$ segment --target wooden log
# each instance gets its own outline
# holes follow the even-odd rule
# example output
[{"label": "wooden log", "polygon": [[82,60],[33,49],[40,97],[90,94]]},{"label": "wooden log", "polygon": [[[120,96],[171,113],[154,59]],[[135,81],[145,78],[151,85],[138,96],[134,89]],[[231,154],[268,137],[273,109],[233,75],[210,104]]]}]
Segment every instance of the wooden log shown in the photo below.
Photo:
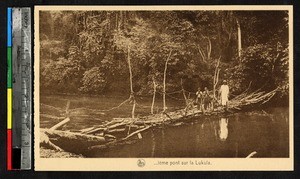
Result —
[{"label": "wooden log", "polygon": [[258,153],[255,151],[251,153],[245,158],[251,158],[252,157],[256,154]]},{"label": "wooden log", "polygon": [[101,131],[106,131],[107,129],[108,128],[99,127],[101,128],[96,128],[85,133],[88,134],[92,134],[96,133],[100,131],[103,132]]},{"label": "wooden log", "polygon": [[105,124],[105,126],[106,126],[120,122],[122,122],[126,119],[122,118],[112,118],[114,119],[110,121]]},{"label": "wooden log", "polygon": [[45,133],[49,138],[52,143],[67,152],[70,152],[76,154],[80,154],[88,156],[90,154],[89,147],[93,146],[94,145],[98,145],[105,144],[110,141],[101,136],[90,135],[65,131],[57,130],[41,129],[40,132],[45,132]]},{"label": "wooden log", "polygon": [[[136,121],[132,124],[139,125],[144,125],[145,123],[145,121]],[[148,121],[147,120],[147,122],[148,122]]]},{"label": "wooden log", "polygon": [[138,125],[133,125],[135,124],[131,125],[127,125],[127,127],[131,126],[129,127],[133,128],[137,129],[141,127]]},{"label": "wooden log", "polygon": [[173,126],[179,126],[185,123],[181,122],[178,122],[170,125]]},{"label": "wooden log", "polygon": [[137,134],[150,128],[150,126],[148,126],[144,128],[136,131],[130,134],[126,137],[122,140],[125,140],[135,135],[136,134]]},{"label": "wooden log", "polygon": [[87,142],[90,141],[96,141],[101,143],[105,142],[105,139],[106,138],[97,136],[85,134],[72,132],[58,130],[42,129],[41,128],[41,132],[45,132],[50,138],[53,137],[62,137],[66,138],[73,139],[83,140]]},{"label": "wooden log", "polygon": [[125,128],[121,128],[123,129],[115,129],[107,131],[107,133],[111,134],[109,133],[115,133],[124,132],[125,130]]},{"label": "wooden log", "polygon": [[68,116],[67,118],[55,125],[48,130],[55,130],[64,125],[71,120],[70,119]]},{"label": "wooden log", "polygon": [[82,133],[86,133],[94,129],[96,127],[89,127],[91,128],[86,128],[79,131]]},{"label": "wooden log", "polygon": [[129,126],[127,134],[128,135],[131,129],[131,125],[133,125],[138,119],[137,118],[133,120],[129,125]]},{"label": "wooden log", "polygon": [[104,136],[104,132],[100,132],[102,133],[97,133],[94,135],[102,137]]},{"label": "wooden log", "polygon": [[116,139],[116,137],[110,134],[105,134],[104,138],[105,137],[111,139]]},{"label": "wooden log", "polygon": [[45,134],[45,132],[41,132],[40,137],[40,145],[49,149],[53,148],[54,149],[58,151],[63,151],[62,149],[51,142],[48,136],[48,135]]},{"label": "wooden log", "polygon": [[97,149],[98,150],[106,149],[108,146],[109,145],[105,145],[101,144],[103,145],[95,145],[90,147],[89,150]]},{"label": "wooden log", "polygon": [[170,120],[174,120],[173,119],[170,115],[165,112],[163,112]]},{"label": "wooden log", "polygon": [[113,125],[107,127],[110,131],[111,129],[123,126],[127,125],[129,123],[125,123],[123,122],[121,123],[117,123]]}]

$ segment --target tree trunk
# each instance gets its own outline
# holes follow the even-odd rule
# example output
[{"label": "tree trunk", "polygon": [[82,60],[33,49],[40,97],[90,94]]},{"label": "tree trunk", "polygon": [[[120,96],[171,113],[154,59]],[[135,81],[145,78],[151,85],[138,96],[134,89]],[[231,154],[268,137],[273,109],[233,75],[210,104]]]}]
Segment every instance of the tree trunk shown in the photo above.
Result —
[{"label": "tree trunk", "polygon": [[121,10],[120,12],[120,18],[118,28],[118,30],[120,30],[123,24],[124,20],[123,19],[123,14]]},{"label": "tree trunk", "polygon": [[65,111],[67,117],[69,117],[69,111],[70,105],[70,101],[68,99]]},{"label": "tree trunk", "polygon": [[[135,99],[133,99],[133,102],[132,115],[133,120],[135,117],[135,111],[136,103]],[[133,98],[134,98],[134,97],[133,96]]]},{"label": "tree trunk", "polygon": [[219,70],[220,61],[220,57],[221,58],[220,56],[217,60],[217,61],[215,69],[214,77],[213,82],[213,96],[215,100],[216,96],[216,87],[218,83],[219,77],[220,68]]},{"label": "tree trunk", "polygon": [[50,47],[49,50],[49,59],[52,60],[52,52]]},{"label": "tree trunk", "polygon": [[212,49],[211,45],[211,41],[209,37],[207,37],[208,42],[207,51],[207,60],[210,60],[211,52],[211,47]]},{"label": "tree trunk", "polygon": [[153,79],[153,96],[151,108],[151,114],[154,114],[154,106],[156,94],[156,89],[157,85],[154,78]]},{"label": "tree trunk", "polygon": [[118,12],[115,12],[115,28],[113,29],[118,29]]},{"label": "tree trunk", "polygon": [[241,55],[242,47],[242,43],[241,40],[242,42],[241,35],[241,30],[240,25],[238,20],[237,21],[238,36],[238,55],[240,62],[241,60]]},{"label": "tree trunk", "polygon": [[201,56],[203,62],[207,62],[206,61],[203,51],[199,45],[195,46],[197,47],[198,51]]},{"label": "tree trunk", "polygon": [[165,97],[166,93],[166,75],[168,62],[170,59],[171,54],[172,50],[170,50],[168,57],[165,63],[164,75],[163,84],[163,112],[165,112],[166,108],[166,101]]},{"label": "tree trunk", "polygon": [[87,28],[87,13],[84,13],[84,30],[88,29]]},{"label": "tree trunk", "polygon": [[183,79],[181,77],[181,87],[184,99],[185,99],[186,105],[188,105],[187,97],[186,96],[185,91],[183,87]]},{"label": "tree trunk", "polygon": [[128,62],[129,71],[130,79],[129,77],[130,81],[130,89],[131,95],[130,93],[130,98],[133,104],[132,113],[132,118],[135,118],[135,110],[136,104],[133,88],[133,83],[132,78],[133,78],[131,65],[130,56],[130,46],[128,46],[127,62]]}]

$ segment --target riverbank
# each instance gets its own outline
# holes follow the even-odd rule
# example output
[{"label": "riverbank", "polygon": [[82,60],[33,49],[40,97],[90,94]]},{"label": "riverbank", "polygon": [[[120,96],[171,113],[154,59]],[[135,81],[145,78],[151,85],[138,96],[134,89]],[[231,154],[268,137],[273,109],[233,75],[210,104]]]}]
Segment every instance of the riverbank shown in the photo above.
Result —
[{"label": "riverbank", "polygon": [[69,152],[61,151],[54,150],[50,149],[47,149],[43,147],[41,147],[40,150],[40,157],[43,158],[83,158],[83,156],[81,155],[74,154]]}]

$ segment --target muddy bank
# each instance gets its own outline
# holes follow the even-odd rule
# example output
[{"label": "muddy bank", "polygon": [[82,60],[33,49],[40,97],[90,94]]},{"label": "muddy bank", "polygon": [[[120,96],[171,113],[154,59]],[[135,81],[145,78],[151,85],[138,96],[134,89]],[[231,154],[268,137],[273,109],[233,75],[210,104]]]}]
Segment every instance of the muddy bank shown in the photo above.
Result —
[{"label": "muddy bank", "polygon": [[67,152],[62,151],[58,151],[50,149],[47,149],[43,147],[41,147],[40,150],[40,157],[43,158],[83,158],[83,156],[81,155],[79,155]]}]

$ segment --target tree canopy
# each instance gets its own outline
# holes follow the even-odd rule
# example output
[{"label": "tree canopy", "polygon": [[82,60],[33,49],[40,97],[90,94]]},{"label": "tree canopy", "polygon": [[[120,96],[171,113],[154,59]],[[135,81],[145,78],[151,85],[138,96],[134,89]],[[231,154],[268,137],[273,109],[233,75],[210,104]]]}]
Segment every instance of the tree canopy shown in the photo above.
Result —
[{"label": "tree canopy", "polygon": [[[193,92],[199,87],[212,89],[214,84],[214,75],[219,58],[221,63],[218,67],[220,75],[220,80],[227,79],[233,93],[239,93],[249,88],[253,90],[261,89],[269,91],[279,87],[282,96],[288,96],[288,13],[284,11],[40,11],[40,48],[41,80],[41,92],[103,94],[129,92],[129,80],[128,67],[126,59],[130,55],[132,66],[134,91],[139,94],[147,94],[152,93],[152,83],[154,79],[158,85],[158,90],[162,90],[163,76],[166,61],[169,56],[166,84],[167,91],[174,91],[181,88],[180,80],[183,79],[185,88]],[[240,27],[242,49],[239,57],[238,36],[238,27]]]}]

